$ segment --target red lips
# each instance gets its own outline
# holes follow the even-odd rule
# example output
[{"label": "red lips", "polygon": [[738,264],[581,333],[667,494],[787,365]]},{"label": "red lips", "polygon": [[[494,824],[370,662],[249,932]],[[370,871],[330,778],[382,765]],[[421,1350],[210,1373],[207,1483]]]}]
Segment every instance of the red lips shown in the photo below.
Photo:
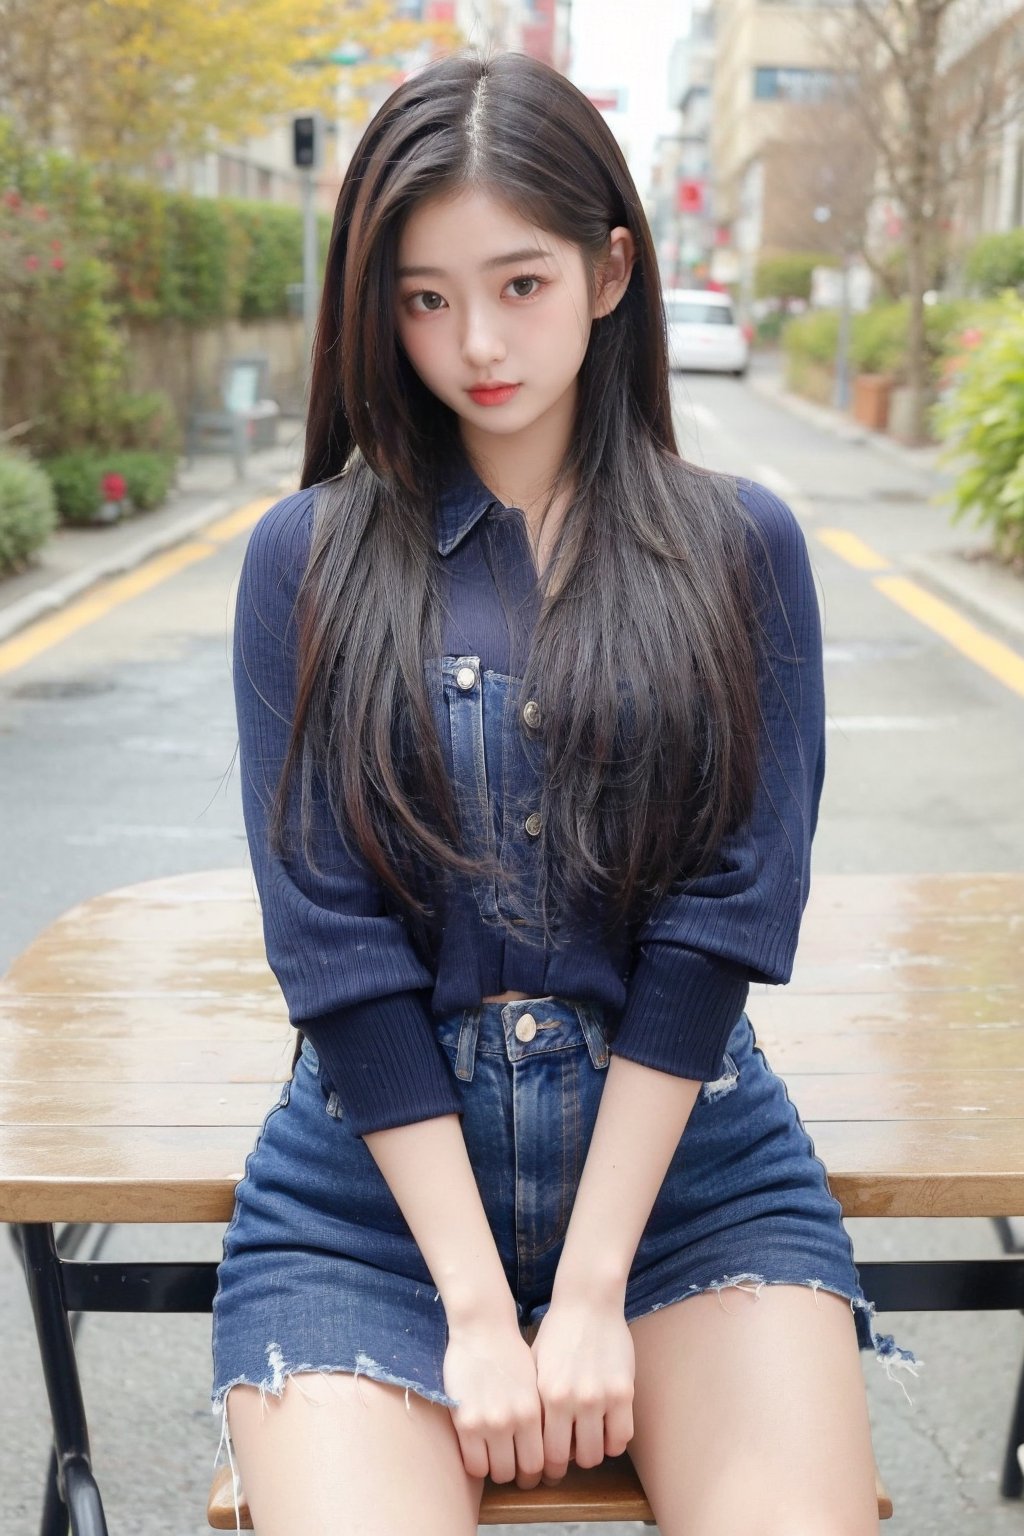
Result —
[{"label": "red lips", "polygon": [[480,405],[499,405],[505,403],[515,395],[519,388],[519,384],[513,384],[500,381],[490,381],[486,384],[474,387],[467,391],[473,401]]}]

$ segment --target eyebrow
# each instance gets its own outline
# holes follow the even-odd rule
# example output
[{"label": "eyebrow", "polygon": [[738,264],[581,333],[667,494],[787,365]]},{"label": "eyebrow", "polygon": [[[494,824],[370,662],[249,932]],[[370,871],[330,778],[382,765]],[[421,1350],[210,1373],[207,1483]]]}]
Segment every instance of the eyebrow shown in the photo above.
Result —
[{"label": "eyebrow", "polygon": [[[490,258],[482,264],[482,270],[487,271],[524,261],[551,258],[551,252],[535,247],[530,247]],[[443,269],[429,266],[404,266],[399,268],[397,274],[398,278],[417,277],[437,277],[442,278],[448,275]]]}]

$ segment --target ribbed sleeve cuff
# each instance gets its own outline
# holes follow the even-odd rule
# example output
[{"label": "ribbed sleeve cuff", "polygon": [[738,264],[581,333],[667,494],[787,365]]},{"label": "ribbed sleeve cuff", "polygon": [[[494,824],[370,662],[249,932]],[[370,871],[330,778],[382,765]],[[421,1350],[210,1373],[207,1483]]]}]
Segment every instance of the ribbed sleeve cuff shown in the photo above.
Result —
[{"label": "ribbed sleeve cuff", "polygon": [[673,1075],[703,1082],[718,1078],[727,1041],[745,1006],[750,983],[737,970],[702,953],[672,945],[651,943],[643,945],[629,982],[626,1005],[612,1041],[611,1052]]},{"label": "ribbed sleeve cuff", "polygon": [[451,1113],[460,1113],[462,1108],[451,1068],[439,1045],[427,1010],[415,993],[402,993],[380,998],[301,1023],[302,1033],[308,1036],[353,1133],[360,1135]]}]

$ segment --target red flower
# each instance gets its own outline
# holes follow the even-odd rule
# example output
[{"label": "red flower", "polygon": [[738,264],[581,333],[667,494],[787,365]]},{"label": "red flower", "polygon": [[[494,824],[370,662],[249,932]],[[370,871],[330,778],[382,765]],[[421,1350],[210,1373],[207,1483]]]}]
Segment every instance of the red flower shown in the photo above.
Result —
[{"label": "red flower", "polygon": [[66,264],[63,258],[59,257],[53,257],[50,264],[52,269],[59,271],[63,270]]},{"label": "red flower", "polygon": [[104,500],[118,502],[124,498],[126,490],[126,483],[123,476],[115,472],[109,472],[102,477],[101,487]]},{"label": "red flower", "polygon": [[35,271],[39,266],[40,262],[38,256],[34,255],[30,255],[25,260],[25,266],[28,271]]},{"label": "red flower", "polygon": [[4,204],[15,211],[21,207],[22,200],[20,195],[16,189],[8,189],[4,194]]}]

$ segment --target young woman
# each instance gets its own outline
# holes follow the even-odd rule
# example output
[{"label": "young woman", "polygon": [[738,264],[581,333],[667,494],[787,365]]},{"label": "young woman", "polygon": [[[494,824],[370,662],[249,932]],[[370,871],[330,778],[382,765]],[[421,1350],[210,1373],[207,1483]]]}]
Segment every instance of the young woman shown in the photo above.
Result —
[{"label": "young woman", "polygon": [[905,1366],[914,1358],[876,1335],[826,1171],[743,1012],[749,985],[790,977],[824,766],[820,622],[804,540],[789,509],[762,486],[708,473],[677,456],[670,409],[663,314],[650,232],[623,157],[600,116],[562,76],[519,55],[447,58],[402,85],[369,124],[339,193],[316,340],[302,487],[263,516],[247,548],[237,603],[234,663],[245,819],[270,960],[303,1043],[249,1157],[225,1240],[213,1321],[214,1402],[259,1535],[470,1536],[485,1475],[530,1486],[630,1448],[664,1536],[876,1531],[873,1459],[858,1347]]}]

